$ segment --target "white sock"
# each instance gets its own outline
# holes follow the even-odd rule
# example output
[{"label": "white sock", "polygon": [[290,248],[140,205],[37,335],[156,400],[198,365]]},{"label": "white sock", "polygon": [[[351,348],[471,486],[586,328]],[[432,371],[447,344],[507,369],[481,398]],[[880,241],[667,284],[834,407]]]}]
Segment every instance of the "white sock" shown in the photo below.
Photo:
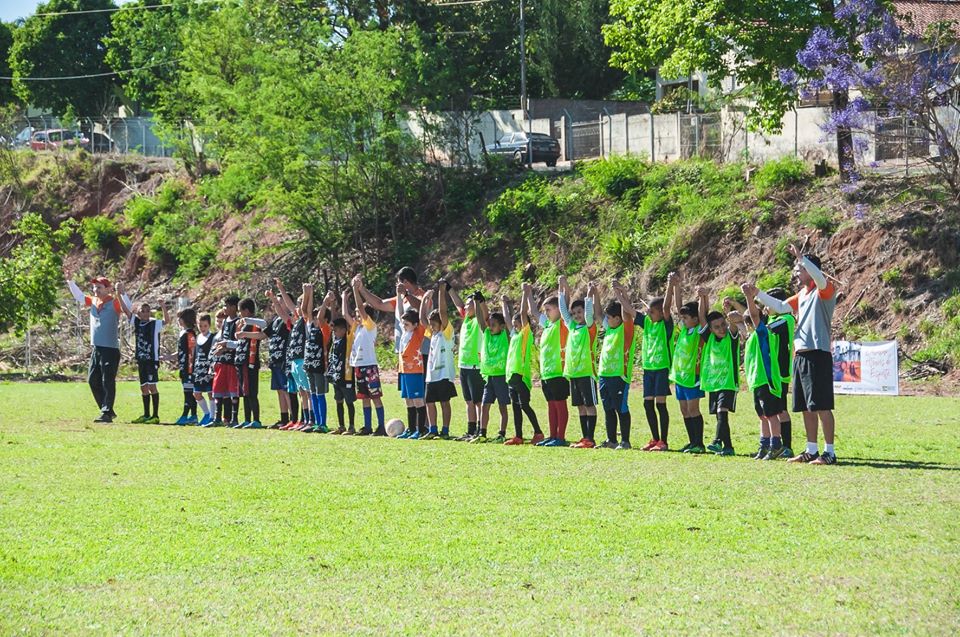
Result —
[{"label": "white sock", "polygon": [[818,453],[818,446],[816,442],[806,442],[806,452],[813,455]]},{"label": "white sock", "polygon": [[824,453],[827,454],[834,455],[834,445],[832,444],[825,444]]},{"label": "white sock", "polygon": [[205,398],[202,397],[198,399],[198,405],[201,409],[201,410],[204,415],[210,415],[210,409]]}]

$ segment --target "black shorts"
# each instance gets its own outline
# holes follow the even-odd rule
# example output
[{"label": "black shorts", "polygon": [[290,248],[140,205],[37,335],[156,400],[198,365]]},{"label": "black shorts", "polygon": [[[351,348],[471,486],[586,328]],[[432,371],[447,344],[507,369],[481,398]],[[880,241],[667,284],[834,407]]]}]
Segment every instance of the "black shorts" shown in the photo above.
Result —
[{"label": "black shorts", "polygon": [[737,392],[732,390],[719,390],[721,391],[709,392],[709,414],[716,414],[721,407],[732,413],[736,411]]},{"label": "black shorts", "polygon": [[481,403],[483,399],[484,389],[484,381],[479,369],[468,369],[460,369],[460,380],[461,388],[465,402]]},{"label": "black shorts", "polygon": [[194,386],[192,373],[190,373],[183,369],[179,369],[179,376],[182,386],[184,390],[192,390]]},{"label": "black shorts", "polygon": [[569,379],[571,403],[574,407],[584,406],[588,407],[597,405],[597,390],[595,378],[590,377],[579,377]]},{"label": "black shorts", "polygon": [[158,373],[159,363],[156,361],[138,361],[138,370],[139,382],[141,386],[149,384],[157,384],[158,380]]},{"label": "black shorts", "polygon": [[483,392],[482,399],[482,404],[492,404],[496,402],[500,405],[507,405],[510,401],[509,389],[506,380],[506,376],[489,376],[486,380]]},{"label": "black shorts", "polygon": [[541,386],[544,396],[547,401],[565,401],[569,398],[570,385],[566,378],[562,377],[556,377],[541,381]]},{"label": "black shorts", "polygon": [[519,374],[513,374],[508,381],[510,403],[522,406],[530,404],[531,394],[530,389],[524,381],[523,377]]},{"label": "black shorts", "polygon": [[794,386],[792,411],[796,412],[834,410],[833,371],[833,353],[819,350],[796,352],[794,364],[793,382]]},{"label": "black shorts", "polygon": [[426,384],[425,399],[425,403],[440,403],[447,402],[457,396],[456,386],[450,379],[443,379],[442,380],[430,382]]},{"label": "black shorts", "polygon": [[622,377],[601,377],[599,380],[599,393],[602,405],[605,412],[614,411],[621,414],[625,414],[629,413],[628,399],[630,387]]},{"label": "black shorts", "polygon": [[754,403],[755,410],[758,416],[765,417],[772,417],[778,415],[786,409],[785,392],[778,397],[771,392],[769,385],[764,384],[753,391]]},{"label": "black shorts", "polygon": [[355,387],[353,381],[347,381],[340,379],[342,380],[333,381],[334,399],[337,402],[344,402],[352,403],[356,401]]}]

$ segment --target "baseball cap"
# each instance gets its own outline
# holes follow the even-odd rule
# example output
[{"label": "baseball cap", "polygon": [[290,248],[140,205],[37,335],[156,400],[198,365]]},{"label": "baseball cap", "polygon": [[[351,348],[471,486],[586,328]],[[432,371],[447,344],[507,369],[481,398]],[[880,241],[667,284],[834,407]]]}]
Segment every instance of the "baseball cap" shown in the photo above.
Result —
[{"label": "baseball cap", "polygon": [[99,285],[103,287],[112,287],[111,281],[105,277],[96,277],[92,279],[91,278],[90,283]]}]

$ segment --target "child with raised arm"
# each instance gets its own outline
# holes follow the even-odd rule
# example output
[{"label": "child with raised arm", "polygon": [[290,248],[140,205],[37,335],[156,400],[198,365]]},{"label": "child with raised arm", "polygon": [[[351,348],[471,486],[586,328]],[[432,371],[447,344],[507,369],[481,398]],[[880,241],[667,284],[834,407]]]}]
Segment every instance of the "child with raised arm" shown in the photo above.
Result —
[{"label": "child with raised arm", "polygon": [[[354,336],[354,329],[350,320],[349,301],[352,291],[348,288],[341,293],[341,315],[334,319],[332,325],[332,336],[328,354],[326,374],[328,379],[333,386],[338,419],[338,428],[330,433],[338,435],[356,435],[355,422],[355,408],[356,396],[354,383],[353,368],[348,364]],[[349,416],[349,428],[346,427],[344,412],[345,406]]]},{"label": "child with raised arm", "polygon": [[169,323],[169,314],[165,304],[161,304],[163,319],[152,318],[150,305],[146,302],[136,303],[136,312],[122,295],[122,309],[129,319],[135,335],[135,359],[137,363],[144,414],[133,420],[134,424],[160,424],[159,415],[159,402],[158,379],[160,355],[160,335],[165,324]]},{"label": "child with raised arm", "polygon": [[197,411],[198,404],[194,394],[194,385],[193,368],[197,334],[197,314],[194,308],[186,308],[178,312],[178,323],[181,330],[178,337],[177,360],[179,376],[182,385],[184,396],[184,403],[182,415],[174,424],[182,426],[198,424]]},{"label": "child with raised arm", "polygon": [[[401,331],[398,342],[398,370],[401,397],[405,402],[407,414],[407,429],[397,437],[417,440],[428,433],[425,399],[424,357],[421,352],[426,330],[420,319],[420,312],[425,303],[429,304],[428,293],[424,293],[418,308],[403,309],[404,303],[398,301],[394,307],[394,313]],[[397,300],[402,299],[407,291],[402,284],[397,283]]]},{"label": "child with raised arm", "polygon": [[215,322],[216,330],[212,338],[212,346],[209,353],[213,366],[213,379],[212,386],[214,399],[216,403],[216,415],[209,427],[230,426],[233,420],[233,410],[234,400],[239,394],[239,383],[235,361],[234,349],[230,349],[226,344],[232,341],[235,331],[236,322],[229,322],[226,309],[222,308],[215,314]]},{"label": "child with raised arm", "polygon": [[739,390],[739,331],[736,325],[739,318],[739,313],[731,312],[725,317],[723,313],[718,311],[707,311],[709,304],[709,290],[702,286],[698,290],[698,309],[701,326],[700,332],[703,343],[700,366],[701,389],[709,395],[709,412],[717,417],[716,434],[712,443],[706,449],[720,456],[731,456],[735,455],[731,437],[729,414],[735,412],[737,394]]},{"label": "child with raised arm", "polygon": [[[595,362],[597,329],[594,319],[594,308],[600,306],[595,282],[590,282],[584,299],[578,299],[568,306],[571,293],[566,277],[560,276],[559,281],[559,307],[561,315],[569,330],[564,363],[564,374],[570,384],[571,405],[578,409],[582,433],[582,439],[572,446],[576,448],[595,448],[595,430],[597,419],[597,406],[596,366]],[[556,440],[544,446],[566,446],[566,441]]]},{"label": "child with raised arm", "polygon": [[703,342],[700,335],[700,322],[699,305],[695,300],[685,304],[682,302],[683,290],[683,281],[678,273],[673,278],[673,299],[676,313],[681,322],[674,348],[674,353],[671,363],[669,380],[675,384],[676,397],[680,407],[688,437],[688,442],[680,451],[684,453],[701,454],[706,452],[703,440],[704,421],[700,407],[700,400],[705,396],[700,386],[700,361]]},{"label": "child with raised arm", "polygon": [[[534,433],[531,444],[545,440],[537,416],[531,405],[532,369],[532,362],[534,355],[534,338],[531,326],[531,319],[533,315],[532,286],[528,283],[523,283],[521,301],[517,313],[512,316],[513,329],[510,336],[506,372],[514,420],[515,436],[503,444],[508,445],[524,445],[522,426],[524,414],[528,418]],[[502,310],[505,317],[511,316],[507,296],[502,298]]]},{"label": "child with raised arm", "polygon": [[565,434],[569,416],[567,404],[570,387],[568,380],[563,376],[565,354],[569,330],[560,313],[558,295],[553,295],[546,298],[541,305],[540,323],[542,328],[539,344],[539,360],[541,388],[548,407],[549,436],[542,440],[530,442],[538,446],[553,446],[553,441],[560,441],[559,446],[566,446]]},{"label": "child with raised arm", "polygon": [[211,316],[205,313],[198,316],[198,332],[194,354],[193,371],[194,396],[203,414],[199,426],[206,427],[213,426],[215,403],[212,391],[213,376],[212,347],[214,343],[214,336],[211,332]]},{"label": "child with raised arm", "polygon": [[303,430],[313,426],[310,411],[309,381],[304,366],[304,361],[306,342],[306,319],[312,315],[313,303],[313,289],[311,284],[303,284],[301,295],[295,305],[279,279],[275,279],[281,300],[291,317],[290,335],[288,340],[286,362],[288,377],[287,393],[299,396],[301,418],[297,420],[295,414],[291,414],[291,422],[282,430]]},{"label": "child with raised arm", "polygon": [[480,372],[484,381],[481,409],[481,419],[478,436],[470,441],[474,443],[483,443],[488,441],[487,432],[491,405],[497,402],[500,414],[500,425],[498,435],[493,441],[497,443],[506,443],[506,429],[508,417],[507,406],[510,400],[506,376],[507,355],[509,347],[509,337],[506,330],[506,317],[500,312],[488,313],[486,301],[480,301],[477,307],[480,323],[484,325],[481,347],[481,365]]},{"label": "child with raised arm", "polygon": [[[357,435],[387,436],[384,425],[384,411],[382,403],[382,389],[378,362],[375,348],[377,333],[377,326],[373,317],[374,310],[372,306],[364,303],[361,293],[362,281],[358,274],[352,281],[354,301],[356,305],[355,316],[349,315],[345,306],[345,317],[354,329],[354,335],[349,362],[354,369],[354,376],[356,384],[356,395],[362,402],[364,425]],[[372,429],[372,413],[375,407],[378,425],[376,430]]]},{"label": "child with raised arm", "polygon": [[[243,400],[244,412],[243,422],[234,423],[233,428],[261,428],[259,398],[260,342],[265,337],[262,332],[265,322],[255,318],[256,304],[253,298],[245,298],[238,303],[239,315],[234,333],[234,341],[231,345],[234,349],[235,361],[238,372],[238,387],[240,396]],[[234,420],[240,420],[236,414]]]},{"label": "child with raised arm", "polygon": [[278,296],[272,290],[268,290],[264,293],[270,302],[274,317],[269,321],[265,321],[261,333],[268,338],[268,363],[271,373],[271,390],[277,391],[280,415],[280,419],[268,428],[272,429],[278,429],[286,426],[290,423],[291,399],[287,391],[288,385],[288,376],[286,370],[286,351],[289,338],[289,330],[290,324],[287,309]]},{"label": "child with raised arm", "polygon": [[[458,395],[454,381],[456,371],[454,356],[454,332],[447,313],[447,298],[449,285],[444,279],[437,284],[437,308],[429,311],[431,296],[425,296],[421,309],[421,315],[428,312],[429,328],[425,334],[430,340],[429,354],[426,363],[426,389],[425,398],[429,430],[424,439],[440,438],[449,440],[449,430],[451,418],[451,407],[450,400]],[[442,429],[438,429],[438,403],[443,421]]]},{"label": "child with raised arm", "polygon": [[326,375],[326,360],[331,337],[332,308],[336,298],[331,289],[324,298],[322,304],[314,310],[312,319],[307,322],[306,342],[304,368],[308,376],[311,408],[315,423],[312,428],[303,430],[312,433],[328,433],[326,395],[328,391],[328,383]]},{"label": "child with raised arm", "polygon": [[669,415],[666,400],[670,394],[669,381],[669,372],[672,357],[674,324],[667,301],[672,294],[673,277],[668,274],[666,296],[653,298],[646,302],[642,302],[647,311],[637,316],[642,333],[643,394],[645,414],[651,433],[651,439],[641,450],[646,451],[664,451],[668,450]]},{"label": "child with raised arm", "polygon": [[[626,450],[631,448],[630,439],[631,417],[628,401],[630,385],[633,375],[636,344],[635,313],[626,289],[616,280],[611,286],[616,298],[605,307],[605,330],[599,362],[599,391],[604,410],[607,439],[600,447],[604,448]],[[621,442],[617,443],[617,429],[619,419]]]},{"label": "child with raised arm", "polygon": [[455,440],[462,441],[471,441],[479,435],[479,425],[481,417],[481,408],[485,387],[484,379],[481,373],[481,358],[480,353],[483,334],[486,327],[485,320],[478,312],[478,304],[485,302],[482,292],[477,291],[468,296],[466,303],[462,301],[456,291],[450,288],[450,296],[462,319],[459,335],[459,344],[458,363],[460,371],[460,383],[466,405],[467,433]]}]

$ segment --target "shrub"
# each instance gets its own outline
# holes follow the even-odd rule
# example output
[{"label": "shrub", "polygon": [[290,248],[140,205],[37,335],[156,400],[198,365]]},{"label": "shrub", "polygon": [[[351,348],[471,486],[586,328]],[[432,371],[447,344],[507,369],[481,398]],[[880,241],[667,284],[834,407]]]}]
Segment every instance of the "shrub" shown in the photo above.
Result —
[{"label": "shrub", "polygon": [[643,183],[643,174],[647,168],[647,164],[639,158],[634,156],[615,156],[608,159],[603,159],[589,163],[582,170],[583,178],[596,193],[616,198],[622,197],[628,190],[636,188]]},{"label": "shrub", "polygon": [[128,226],[142,230],[152,225],[160,214],[173,211],[184,198],[187,188],[183,182],[174,179],[165,182],[157,191],[154,197],[139,196],[133,199],[125,207],[124,216]]},{"label": "shrub", "polygon": [[777,264],[786,267],[792,267],[795,262],[795,260],[788,250],[789,246],[797,242],[797,238],[795,235],[789,234],[781,237],[777,242],[774,251],[774,257]]},{"label": "shrub", "polygon": [[897,290],[903,289],[905,282],[902,270],[896,266],[883,272],[880,277],[883,282]]},{"label": "shrub", "polygon": [[83,219],[80,228],[80,233],[87,250],[104,253],[116,245],[121,231],[120,225],[114,218],[102,215]]},{"label": "shrub", "polygon": [[792,275],[790,269],[786,268],[779,268],[771,272],[762,272],[758,275],[756,284],[758,288],[765,291],[770,289],[779,287],[785,290],[789,290]]},{"label": "shrub", "polygon": [[831,209],[821,206],[807,210],[797,218],[803,224],[815,228],[829,235],[836,231],[839,224],[836,214]]},{"label": "shrub", "polygon": [[791,185],[806,182],[810,177],[810,173],[804,163],[798,158],[787,158],[770,161],[762,165],[753,176],[752,182],[757,196],[763,197],[775,190],[782,189]]},{"label": "shrub", "polygon": [[531,227],[556,215],[558,211],[558,203],[549,183],[542,177],[534,176],[527,179],[517,187],[505,190],[497,199],[487,207],[486,217],[494,228],[517,231]]}]

